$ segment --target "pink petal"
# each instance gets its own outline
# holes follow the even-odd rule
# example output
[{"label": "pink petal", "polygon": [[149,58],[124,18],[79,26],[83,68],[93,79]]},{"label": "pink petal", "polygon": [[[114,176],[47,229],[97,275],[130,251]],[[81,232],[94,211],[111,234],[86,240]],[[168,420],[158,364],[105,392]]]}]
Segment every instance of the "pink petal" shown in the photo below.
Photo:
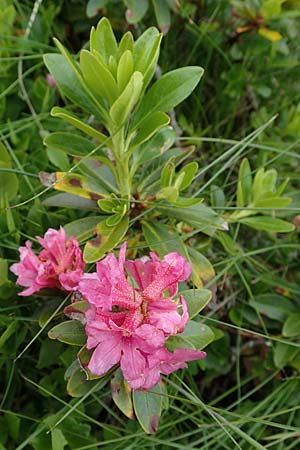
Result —
[{"label": "pink petal", "polygon": [[142,302],[142,297],[133,287],[129,285],[125,278],[122,277],[118,284],[112,288],[112,304],[119,307],[124,308],[131,310],[135,310]]},{"label": "pink petal", "polygon": [[63,259],[66,252],[66,235],[64,230],[61,226],[59,231],[52,228],[48,229],[43,238],[36,236],[37,239],[44,249],[40,254],[41,256],[46,258],[50,260],[55,264],[59,264],[59,262]]},{"label": "pink petal", "polygon": [[125,242],[121,247],[119,254],[119,267],[120,275],[117,281],[114,285],[112,292],[112,303],[113,305],[132,310],[137,308],[142,302],[142,298],[140,294],[129,284],[125,276],[124,269],[126,255],[126,251],[127,243]]},{"label": "pink petal", "polygon": [[180,296],[179,300],[182,305],[182,309],[183,315],[182,313],[181,320],[179,326],[178,333],[179,333],[183,332],[187,323],[189,319],[189,317],[187,305],[185,300],[183,296]]},{"label": "pink petal", "polygon": [[30,295],[45,287],[62,289],[67,291],[76,289],[83,272],[84,264],[78,242],[72,237],[67,248],[66,243],[66,237],[64,229],[61,227],[59,231],[50,228],[45,234],[44,238],[37,237],[40,244],[44,247],[38,257],[31,251],[31,244],[28,240],[25,247],[20,247],[20,262],[11,266],[11,270],[18,276],[17,284],[28,288],[19,295]]},{"label": "pink petal", "polygon": [[206,353],[199,350],[187,349],[176,349],[173,353],[164,348],[157,352],[153,357],[149,357],[150,360],[149,363],[150,366],[159,366],[162,374],[168,375],[176,370],[181,369],[187,367],[187,361],[192,361],[206,357]]},{"label": "pink petal", "polygon": [[168,335],[172,335],[177,334],[181,330],[182,332],[182,317],[178,311],[177,304],[169,299],[168,298],[158,301],[153,301],[149,302],[147,314],[147,323],[151,324],[161,330]]},{"label": "pink petal", "polygon": [[27,296],[31,295],[35,292],[39,291],[44,286],[38,282],[37,278],[42,264],[35,254],[31,251],[31,242],[26,240],[25,247],[20,247],[19,251],[20,253],[20,262],[12,265],[10,269],[14,274],[18,276],[16,284],[28,288],[18,294],[22,296]]},{"label": "pink petal", "polygon": [[121,247],[119,253],[119,266],[121,271],[124,272],[124,266],[126,258],[126,256],[127,242],[124,242]]},{"label": "pink petal", "polygon": [[153,353],[158,348],[163,347],[166,338],[163,332],[155,327],[149,324],[144,324],[136,329],[135,334],[136,341],[138,348],[147,353]]},{"label": "pink petal", "polygon": [[79,269],[71,272],[63,273],[59,274],[59,281],[62,287],[67,291],[74,291],[78,290],[78,286],[79,282],[81,279],[83,274],[81,269]]},{"label": "pink petal", "polygon": [[142,386],[139,387],[139,390],[147,390],[151,389],[159,382],[161,378],[160,375],[160,371],[158,367],[155,367],[151,369],[149,368],[147,368],[145,374],[145,381]]},{"label": "pink petal", "polygon": [[119,263],[114,254],[109,254],[102,260],[98,262],[97,263],[97,273],[100,280],[105,280],[112,285],[116,284],[120,278],[121,274]]},{"label": "pink petal", "polygon": [[180,349],[176,349],[173,353],[173,360],[180,360],[185,359],[183,360],[190,361],[200,359],[202,359],[206,357],[206,352],[200,350],[188,349],[184,349],[178,348]]},{"label": "pink petal", "polygon": [[[93,348],[103,341],[109,338],[111,333],[112,333],[110,328],[108,322],[104,316],[104,318],[94,309],[90,309],[85,312],[86,324],[85,330],[88,337],[87,344],[87,348],[89,349]],[[116,335],[120,335],[117,332]]]},{"label": "pink petal", "polygon": [[177,253],[173,252],[168,254],[164,257],[162,262],[159,261],[155,253],[151,253],[152,258],[156,265],[156,275],[152,282],[144,289],[143,296],[151,300],[156,300],[161,297],[166,289],[168,288],[172,297],[177,291],[178,282],[186,280],[191,272],[191,266],[184,258]]},{"label": "pink petal", "polygon": [[128,284],[123,270],[126,248],[126,243],[121,247],[119,260],[119,262],[113,254],[108,255],[103,260],[97,263],[97,273],[85,274],[82,278],[79,284],[79,290],[88,302],[104,310],[111,310],[113,305],[132,310],[134,310],[142,303],[142,298],[139,293],[135,291],[133,287]]},{"label": "pink petal", "polygon": [[153,262],[149,260],[143,261],[143,259],[139,259],[134,261],[126,261],[125,266],[129,274],[136,282],[141,290],[144,290],[153,280],[156,274],[156,266]]},{"label": "pink petal", "polygon": [[131,334],[142,324],[144,317],[139,308],[132,311],[127,311],[126,316],[122,325],[123,335],[125,330],[126,334]]},{"label": "pink petal", "polygon": [[173,352],[169,352],[166,348],[160,348],[154,355],[149,355],[148,359],[148,363],[150,368],[159,367],[161,373],[167,375],[181,368],[187,367],[187,361],[195,360],[203,358],[206,356],[205,352],[197,350],[189,349],[177,349]]},{"label": "pink petal", "polygon": [[110,310],[112,306],[111,295],[111,286],[109,282],[105,282],[105,279],[99,279],[98,273],[91,273],[83,275],[79,283],[78,289],[86,300],[91,304],[95,306],[104,310]]},{"label": "pink petal", "polygon": [[[38,240],[44,248],[39,255],[40,260],[52,266],[54,274],[58,276],[62,273],[69,273],[78,272],[79,275],[82,275],[85,264],[84,264],[79,244],[75,238],[71,237],[68,243],[66,241],[66,234],[64,229],[61,226],[59,231],[52,229],[50,229],[45,233],[44,238],[37,237]],[[69,289],[63,286],[59,286],[67,290],[74,290],[73,282],[72,282]],[[67,281],[65,286],[68,286]]]},{"label": "pink petal", "polygon": [[183,368],[187,367],[186,362],[194,360],[202,359],[206,356],[205,352],[199,350],[187,349],[177,349],[172,353],[170,354],[166,361],[162,361],[160,367],[163,374],[167,375],[179,369],[179,368]]},{"label": "pink petal", "polygon": [[135,343],[133,341],[131,337],[125,338],[123,336],[122,349],[122,354],[120,362],[121,369],[123,373],[124,377],[133,388],[137,389],[142,386],[145,381],[146,359],[136,347]]},{"label": "pink petal", "polygon": [[101,342],[96,348],[92,356],[88,365],[89,370],[95,375],[103,375],[116,364],[119,363],[121,355],[121,337],[114,333],[109,333],[106,339]]}]

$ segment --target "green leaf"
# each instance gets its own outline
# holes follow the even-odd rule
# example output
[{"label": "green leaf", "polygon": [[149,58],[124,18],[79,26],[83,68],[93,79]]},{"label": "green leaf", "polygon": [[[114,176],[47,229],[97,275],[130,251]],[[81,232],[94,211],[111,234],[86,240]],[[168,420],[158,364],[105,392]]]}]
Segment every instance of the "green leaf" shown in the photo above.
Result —
[{"label": "green leaf", "polygon": [[6,259],[0,258],[0,286],[4,285],[8,280],[8,262]]},{"label": "green leaf", "polygon": [[213,207],[217,207],[220,208],[225,207],[226,201],[224,192],[219,186],[215,185],[211,185],[211,194],[210,196],[211,200],[211,204]]},{"label": "green leaf", "polygon": [[160,180],[161,184],[162,189],[163,188],[171,186],[172,182],[173,182],[173,178],[175,174],[175,160],[176,158],[174,156],[170,158],[165,165],[165,166],[162,171]]},{"label": "green leaf", "polygon": [[190,320],[187,324],[183,333],[178,334],[175,336],[170,336],[166,342],[167,348],[172,351],[178,348],[188,348],[192,349],[201,350],[214,340],[214,334],[212,330],[206,325],[201,323]]},{"label": "green leaf", "polygon": [[176,106],[189,96],[199,82],[202,76],[204,71],[201,67],[192,66],[178,69],[168,72],[153,84],[143,99],[134,118],[134,124],[136,125],[152,113],[158,111],[167,112]]},{"label": "green leaf", "polygon": [[0,140],[0,161],[8,164],[8,167],[11,167],[11,157],[9,153],[3,143]]},{"label": "green leaf", "polygon": [[53,149],[59,150],[74,156],[86,156],[95,148],[95,144],[89,140],[79,135],[69,132],[55,132],[48,135],[44,138],[44,145]]},{"label": "green leaf", "polygon": [[9,172],[1,172],[1,168],[11,168],[11,164],[4,161],[0,161],[0,209],[6,207],[8,201],[14,199],[18,193],[19,185],[18,179],[16,175],[12,172],[8,173]]},{"label": "green leaf", "polygon": [[126,18],[127,22],[131,24],[135,24],[139,22],[144,16],[148,8],[148,0],[124,0],[124,2],[128,9],[126,12]]},{"label": "green leaf", "polygon": [[268,21],[273,18],[280,15],[280,14],[282,10],[282,5],[284,2],[284,0],[264,0],[264,1],[261,6],[261,12],[264,18]]},{"label": "green leaf", "polygon": [[276,187],[277,175],[277,171],[274,169],[272,169],[265,172],[263,180],[263,192],[274,192]]},{"label": "green leaf", "polygon": [[168,206],[157,204],[157,210],[163,214],[177,219],[191,225],[200,231],[205,234],[212,235],[216,229],[227,230],[228,226],[224,219],[217,214],[210,208],[206,206],[201,203],[199,203],[190,207],[182,208]]},{"label": "green leaf", "polygon": [[284,321],[291,312],[295,311],[295,307],[291,300],[283,296],[280,296],[276,294],[262,294],[250,300],[250,305],[255,309],[266,316],[271,319],[276,320],[281,322]]},{"label": "green leaf", "polygon": [[87,4],[86,10],[86,14],[88,18],[91,18],[97,15],[100,9],[104,7],[108,2],[110,0],[89,0]]},{"label": "green leaf", "polygon": [[111,198],[107,199],[102,199],[97,202],[100,209],[105,212],[111,214],[116,205],[116,201],[114,199],[110,199]]},{"label": "green leaf", "polygon": [[189,197],[187,198],[183,197],[179,197],[175,200],[177,201],[171,202],[169,199],[169,202],[176,206],[180,208],[183,208],[191,206],[203,201],[205,199],[201,198],[193,198]]},{"label": "green leaf", "polygon": [[292,200],[291,198],[285,197],[266,197],[256,200],[256,201],[254,206],[258,208],[272,208],[277,209],[284,208],[290,204]]},{"label": "green leaf", "polygon": [[151,434],[155,433],[157,431],[161,414],[162,408],[162,393],[161,388],[159,383],[151,389],[147,391],[133,391],[133,399],[134,411],[137,418],[141,426],[146,433]]},{"label": "green leaf", "polygon": [[242,249],[241,248],[233,238],[228,234],[223,233],[218,231],[215,235],[216,239],[217,238],[224,248],[230,255],[235,256],[240,253],[241,253]]},{"label": "green leaf", "polygon": [[253,199],[252,200],[254,204],[258,198],[259,199],[263,190],[263,186],[264,176],[265,173],[263,168],[260,168],[257,172],[254,178],[252,190],[253,195]]},{"label": "green leaf", "polygon": [[164,35],[167,33],[170,27],[171,21],[171,16],[170,11],[168,5],[165,0],[162,0],[158,1],[154,1],[153,3],[156,19],[160,29]]},{"label": "green leaf", "polygon": [[180,238],[177,233],[172,232],[168,227],[158,222],[150,222],[142,221],[142,228],[144,237],[150,249],[158,253],[161,258],[168,253],[175,251],[179,253],[184,257],[188,256],[187,255],[187,251],[185,246]]},{"label": "green leaf", "polygon": [[299,352],[299,349],[284,343],[278,342],[275,347],[274,354],[274,362],[275,366],[279,369],[281,369],[293,360]]},{"label": "green leaf", "polygon": [[132,401],[131,394],[131,389],[129,385],[124,378],[121,370],[117,369],[114,373],[111,382],[111,388],[112,398],[114,402],[123,414],[130,419],[134,419],[134,414]]},{"label": "green leaf", "polygon": [[293,224],[277,218],[269,217],[260,216],[256,217],[252,217],[240,219],[238,221],[243,224],[256,229],[271,232],[279,232],[284,233],[293,231],[296,228]]},{"label": "green leaf", "polygon": [[207,258],[201,253],[197,250],[191,247],[187,247],[191,265],[192,265],[192,280],[197,288],[202,288],[204,283],[205,285],[209,281],[214,278],[215,274],[214,268]]},{"label": "green leaf", "polygon": [[114,123],[119,126],[123,124],[127,119],[129,115],[138,101],[140,97],[143,85],[143,75],[139,72],[135,71],[132,75],[126,87],[122,93],[113,104],[110,109],[110,116]]},{"label": "green leaf", "polygon": [[292,313],[286,320],[283,326],[282,332],[283,336],[288,337],[295,337],[300,336],[300,313]]},{"label": "green leaf", "polygon": [[99,216],[91,216],[80,219],[70,222],[64,226],[65,231],[68,238],[72,236],[76,238],[80,242],[85,240],[96,234],[96,227],[99,222],[104,217]]},{"label": "green leaf", "polygon": [[62,170],[66,171],[69,169],[70,165],[68,157],[63,151],[56,148],[54,148],[48,147],[47,152],[48,157],[51,163],[58,168]]},{"label": "green leaf", "polygon": [[88,242],[85,246],[83,254],[85,262],[90,263],[97,261],[102,258],[105,254],[113,249],[122,239],[125,235],[127,231],[129,223],[128,216],[124,216],[120,222],[114,227],[110,227],[106,225],[105,221],[100,222],[97,227],[97,237],[93,240]]},{"label": "green leaf", "polygon": [[243,194],[242,186],[240,181],[238,181],[237,188],[237,197],[236,206],[239,208],[243,208],[245,206],[245,202]]},{"label": "green leaf", "polygon": [[124,89],[128,83],[133,73],[134,66],[133,65],[133,56],[131,51],[130,50],[126,50],[121,56],[118,64],[117,73],[117,82],[119,93],[121,93]]},{"label": "green leaf", "polygon": [[281,195],[285,189],[289,181],[289,178],[286,178],[278,187],[274,193],[274,196],[277,197]]},{"label": "green leaf", "polygon": [[12,413],[4,413],[4,418],[7,425],[8,431],[10,436],[16,441],[18,440],[20,430],[21,420],[18,416],[11,412]]},{"label": "green leaf", "polygon": [[53,365],[57,366],[59,358],[63,351],[63,344],[56,340],[45,339],[41,343],[38,360],[36,367],[39,370],[44,369],[48,369]]},{"label": "green leaf", "polygon": [[41,307],[42,308],[37,309],[35,315],[38,319],[38,322],[40,327],[44,327],[46,323],[50,318],[58,307],[59,305],[59,299],[55,299],[53,300],[48,300],[46,303],[45,301]]},{"label": "green leaf", "polygon": [[92,92],[99,101],[103,101],[103,98],[107,100],[111,104],[114,102],[118,95],[118,90],[117,83],[105,64],[101,59],[100,55],[93,54],[86,50],[82,50],[80,54],[80,63],[84,79],[87,85]]},{"label": "green leaf", "polygon": [[[176,176],[175,186],[181,191],[185,190],[188,186],[189,187],[193,180],[195,175],[196,175],[198,168],[198,163],[194,161],[185,165]],[[177,187],[176,181],[181,177],[180,184],[179,182]]]},{"label": "green leaf", "polygon": [[115,227],[121,222],[123,215],[124,214],[117,213],[108,217],[105,222],[108,227]]},{"label": "green leaf", "polygon": [[9,323],[6,328],[5,331],[2,332],[0,338],[0,349],[2,349],[7,340],[13,335],[18,327],[18,323],[13,321]]},{"label": "green leaf", "polygon": [[298,351],[298,352],[293,358],[290,362],[290,366],[296,369],[298,373],[300,370],[300,351]]},{"label": "green leaf", "polygon": [[134,45],[134,41],[132,33],[129,31],[127,31],[122,37],[120,43],[119,42],[118,54],[118,58],[116,59],[120,60],[120,58],[127,49],[133,53]]},{"label": "green leaf", "polygon": [[85,321],[85,313],[89,307],[89,306],[85,300],[80,300],[78,301],[72,302],[72,303],[64,308],[64,312],[65,316],[73,320],[76,320],[82,323],[86,322]]},{"label": "green leaf", "polygon": [[51,432],[51,438],[52,450],[64,450],[65,446],[69,444],[68,443],[62,431],[58,428],[54,428]]},{"label": "green leaf", "polygon": [[163,188],[156,194],[156,196],[157,200],[164,199],[171,203],[175,203],[178,198],[179,192],[177,188],[172,186],[168,186]]},{"label": "green leaf", "polygon": [[145,142],[151,138],[156,132],[165,126],[170,122],[170,118],[167,114],[160,112],[155,112],[149,116],[143,121],[140,122],[138,130],[133,130],[137,133],[131,142],[131,147],[135,147]]},{"label": "green leaf", "polygon": [[[98,209],[96,201],[86,199],[73,194],[63,193],[53,195],[43,200],[42,204],[48,206],[55,206],[67,208],[71,208],[84,209],[98,211]],[[101,218],[99,215],[98,223]]]},{"label": "green leaf", "polygon": [[51,115],[54,117],[58,117],[63,119],[67,122],[71,124],[78,129],[102,143],[103,142],[108,141],[108,138],[102,133],[79,119],[72,113],[68,111],[64,108],[57,107],[53,107],[51,111]]},{"label": "green leaf", "polygon": [[87,378],[87,374],[79,367],[72,373],[68,381],[67,386],[67,391],[70,396],[77,398],[82,397],[89,392],[92,387],[94,386],[97,381],[95,380],[88,380]]},{"label": "green leaf", "polygon": [[90,183],[95,185],[101,187],[102,190],[108,194],[114,193],[118,193],[118,190],[116,182],[116,174],[115,167],[109,159],[101,155],[101,151],[100,156],[85,158],[81,161],[80,167],[80,171],[86,176]]},{"label": "green leaf", "polygon": [[52,187],[57,190],[80,196],[84,198],[94,200],[98,200],[104,196],[108,195],[108,191],[99,183],[91,177],[75,173],[61,172],[55,172],[55,185]]},{"label": "green leaf", "polygon": [[79,321],[75,320],[69,320],[71,321],[66,321],[59,324],[53,327],[48,333],[49,339],[56,339],[62,342],[66,343],[70,345],[82,346],[86,343],[87,337],[85,332],[84,327]]},{"label": "green leaf", "polygon": [[57,85],[61,92],[73,102],[85,111],[95,115],[96,117],[101,118],[103,113],[103,107],[102,109],[96,106],[91,96],[88,92],[83,80],[78,70],[76,70],[72,64],[62,55],[56,54],[48,54],[44,55],[44,63],[54,78]]},{"label": "green leaf", "polygon": [[252,179],[251,168],[248,159],[244,158],[240,166],[239,173],[238,182],[237,205],[238,207],[242,207],[251,203],[252,191]]},{"label": "green leaf", "polygon": [[181,291],[179,294],[183,296],[186,301],[188,309],[189,317],[191,319],[193,318],[208,304],[212,297],[212,293],[210,290],[206,289],[188,289],[190,290]]},{"label": "green leaf", "polygon": [[110,23],[108,19],[104,17],[99,22],[96,29],[92,26],[90,37],[90,43],[91,51],[95,50],[100,53],[100,54],[107,63],[109,60],[110,56],[116,56],[117,50],[117,43]]},{"label": "green leaf", "polygon": [[162,39],[162,34],[154,27],[150,27],[138,38],[134,44],[134,49],[133,53],[134,59],[134,64],[135,70],[140,71],[144,76],[144,90],[145,90],[152,78],[155,70],[159,55],[160,48],[160,44]]},{"label": "green leaf", "polygon": [[176,135],[174,131],[171,127],[164,127],[157,132],[147,143],[139,148],[139,151],[133,154],[134,164],[139,165],[145,163],[159,157],[169,149],[171,148],[174,143],[176,139]]},{"label": "green leaf", "polygon": [[100,375],[100,376],[92,374],[89,369],[88,366],[93,353],[94,349],[90,350],[85,347],[87,346],[83,346],[79,351],[77,355],[77,358],[80,364],[80,366],[84,371],[86,375],[86,379],[90,381],[95,380],[97,380],[106,376],[106,374]]}]

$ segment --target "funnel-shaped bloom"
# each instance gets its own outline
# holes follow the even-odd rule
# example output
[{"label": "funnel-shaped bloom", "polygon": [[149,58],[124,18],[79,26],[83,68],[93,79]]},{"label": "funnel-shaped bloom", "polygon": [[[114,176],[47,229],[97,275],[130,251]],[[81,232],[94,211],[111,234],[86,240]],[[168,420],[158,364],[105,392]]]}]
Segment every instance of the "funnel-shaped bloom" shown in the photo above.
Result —
[{"label": "funnel-shaped bloom", "polygon": [[[153,252],[150,259],[141,259],[134,261],[125,261],[126,243],[120,250],[119,261],[113,254],[109,254],[105,259],[97,263],[97,273],[85,274],[79,284],[79,290],[90,305],[90,309],[86,311],[86,331],[88,338],[87,349],[95,349],[88,365],[89,370],[96,375],[101,375],[105,373],[115,365],[119,364],[125,378],[133,389],[150,389],[159,381],[161,373],[168,374],[178,369],[186,366],[186,362],[205,357],[205,352],[189,349],[182,349],[169,352],[165,347],[165,343],[169,336],[182,332],[189,318],[184,298],[172,299],[178,289],[178,282],[186,280],[191,272],[191,268],[187,261],[176,252],[166,255],[161,262]],[[128,282],[125,273],[125,267],[130,277]]]},{"label": "funnel-shaped bloom", "polygon": [[44,238],[36,237],[43,248],[39,255],[35,255],[31,248],[31,242],[27,241],[24,247],[20,247],[20,262],[12,265],[10,269],[14,274],[18,276],[17,284],[27,288],[18,295],[28,296],[38,291],[43,288],[56,288],[67,291],[72,291],[77,290],[78,283],[83,274],[84,264],[81,251],[78,243],[76,239],[72,237],[67,241],[64,229],[61,227],[59,231],[53,229],[49,229],[44,236]]}]

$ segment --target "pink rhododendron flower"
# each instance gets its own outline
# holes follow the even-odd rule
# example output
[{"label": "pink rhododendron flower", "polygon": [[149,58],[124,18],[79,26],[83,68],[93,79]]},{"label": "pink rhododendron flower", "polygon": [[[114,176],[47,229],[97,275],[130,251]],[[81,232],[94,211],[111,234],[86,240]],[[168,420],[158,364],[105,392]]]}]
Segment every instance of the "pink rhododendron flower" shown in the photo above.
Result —
[{"label": "pink rhododendron flower", "polygon": [[28,296],[38,291],[43,288],[56,288],[67,291],[77,291],[78,283],[83,274],[84,264],[81,251],[77,240],[72,236],[67,243],[66,235],[62,226],[59,231],[50,228],[45,234],[44,238],[38,237],[37,238],[43,249],[38,256],[34,254],[31,248],[31,242],[27,241],[24,247],[20,247],[20,262],[12,265],[10,269],[14,274],[18,276],[17,284],[27,288],[18,295]]},{"label": "pink rhododendron flower", "polygon": [[[192,271],[188,262],[176,252],[166,255],[161,262],[155,253],[151,253],[151,259],[141,259],[134,261],[125,261],[126,243],[121,248],[118,261],[114,255],[110,254],[97,264],[97,272],[88,274],[84,274],[79,284],[79,290],[90,305],[85,314],[86,319],[87,349],[95,349],[87,367],[95,376],[104,374],[115,365],[119,364],[125,378],[133,389],[151,389],[160,379],[161,374],[168,374],[180,368],[186,367],[186,362],[205,357],[205,353],[199,350],[185,349],[178,349],[173,352],[168,351],[165,347],[165,343],[169,336],[182,332],[189,318],[186,303],[182,296],[176,300],[172,299],[178,290],[178,282],[186,280]],[[125,268],[132,279],[130,283],[126,279]]]}]

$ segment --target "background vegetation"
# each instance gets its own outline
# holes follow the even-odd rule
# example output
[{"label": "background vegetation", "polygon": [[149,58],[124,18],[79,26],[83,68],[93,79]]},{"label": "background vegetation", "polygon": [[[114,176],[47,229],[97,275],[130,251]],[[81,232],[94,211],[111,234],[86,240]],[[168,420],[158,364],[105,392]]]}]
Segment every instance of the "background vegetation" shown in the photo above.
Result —
[{"label": "background vegetation", "polygon": [[[0,416],[0,449],[143,449],[266,449],[286,450],[300,447],[300,412],[299,383],[300,358],[299,241],[300,213],[299,177],[300,103],[299,75],[300,41],[300,4],[297,0],[187,1],[158,0],[154,1],[114,0],[26,1],[0,0],[0,139],[0,224],[1,236],[0,259],[0,371],[1,377]],[[182,149],[195,144],[196,149],[189,159],[199,162],[198,172],[189,192],[198,195],[224,219],[230,223],[229,230],[212,236],[199,232],[188,236],[187,242],[204,256],[198,266],[200,278],[213,293],[213,299],[202,313],[201,320],[214,329],[214,340],[206,349],[208,355],[205,361],[190,363],[189,369],[169,377],[169,407],[163,414],[157,434],[147,436],[136,422],[123,417],[111,401],[109,386],[100,382],[83,397],[71,398],[66,390],[65,370],[76,357],[76,350],[47,338],[48,320],[57,309],[57,318],[62,317],[62,300],[49,295],[19,298],[14,276],[7,269],[18,257],[18,248],[25,240],[44,233],[48,227],[57,228],[93,214],[92,210],[78,209],[74,204],[55,206],[53,191],[42,186],[38,174],[42,172],[68,171],[77,161],[64,152],[62,147],[44,146],[42,141],[52,132],[74,130],[49,114],[52,107],[63,106],[64,100],[50,79],[43,61],[43,54],[56,52],[51,39],[54,35],[74,54],[87,45],[90,28],[103,16],[108,17],[118,38],[129,29],[137,37],[150,25],[158,26],[165,33],[156,76],[185,65],[201,65],[206,72],[193,94],[171,114],[175,146]],[[241,190],[245,193],[245,172],[255,180],[247,198],[241,199]],[[139,251],[148,253],[149,240],[139,241]],[[266,202],[267,187],[273,191],[275,200]],[[83,112],[82,119],[88,122],[92,118]],[[247,215],[240,216],[247,207]]]}]

